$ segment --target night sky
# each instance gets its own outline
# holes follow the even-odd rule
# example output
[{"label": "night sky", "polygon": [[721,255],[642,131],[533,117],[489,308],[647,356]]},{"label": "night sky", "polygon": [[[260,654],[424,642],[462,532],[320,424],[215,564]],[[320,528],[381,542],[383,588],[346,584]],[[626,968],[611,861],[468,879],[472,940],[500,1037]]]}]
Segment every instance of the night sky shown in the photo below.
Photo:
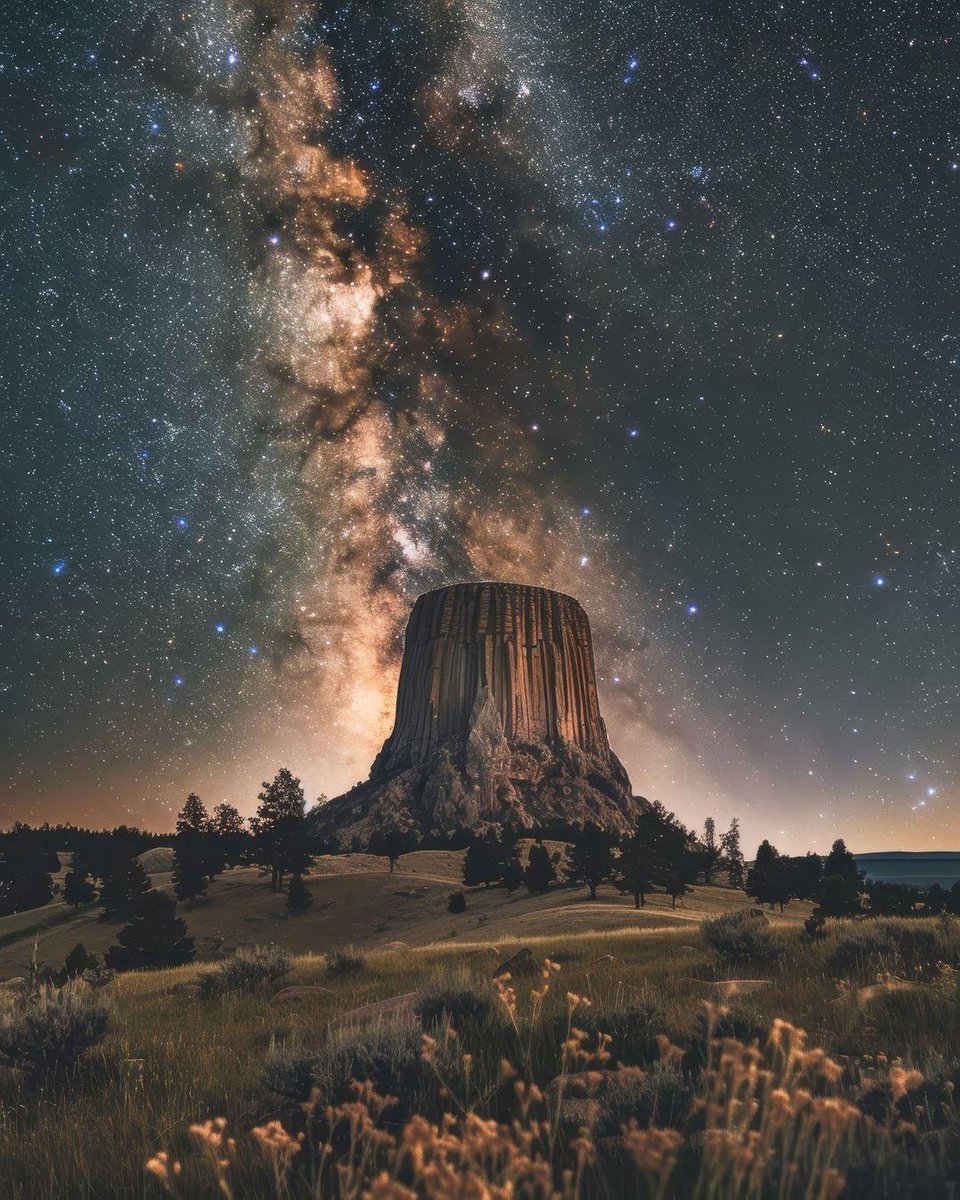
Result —
[{"label": "night sky", "polygon": [[390,723],[403,623],[417,593],[452,581],[491,578],[554,586],[579,597],[592,619],[606,722],[636,792],[660,800],[689,823],[741,817],[748,852],[765,835],[785,851],[824,850],[841,834],[855,850],[960,848],[960,527],[958,359],[960,352],[960,25],[955,4],[637,2],[633,0],[376,0],[314,4],[25,3],[0,16],[0,378],[4,392],[3,669],[4,789],[0,820],[130,821],[165,830],[189,789],[252,812],[260,782],[288,764],[314,799],[363,779]]}]

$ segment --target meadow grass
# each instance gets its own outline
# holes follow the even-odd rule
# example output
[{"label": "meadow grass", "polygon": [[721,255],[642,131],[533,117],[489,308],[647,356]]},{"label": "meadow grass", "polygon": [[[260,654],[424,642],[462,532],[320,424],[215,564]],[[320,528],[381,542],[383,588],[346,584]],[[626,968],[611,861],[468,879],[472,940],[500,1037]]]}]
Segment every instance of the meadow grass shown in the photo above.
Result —
[{"label": "meadow grass", "polygon": [[[694,926],[497,942],[368,953],[358,971],[332,975],[322,955],[302,955],[278,985],[317,984],[319,990],[290,1004],[271,1004],[269,992],[199,998],[193,985],[205,966],[123,974],[103,992],[111,1010],[109,1035],[59,1085],[35,1085],[0,1069],[0,1194],[7,1200],[123,1200],[161,1195],[159,1183],[143,1166],[161,1151],[184,1163],[178,1194],[199,1197],[227,1195],[186,1129],[192,1124],[222,1117],[239,1142],[230,1168],[235,1196],[249,1199],[301,1194],[306,1178],[276,1174],[308,1151],[253,1143],[245,1132],[280,1117],[293,1134],[303,1119],[263,1085],[263,1065],[272,1047],[286,1044],[321,1053],[331,1029],[361,1005],[433,986],[473,987],[490,996],[492,968],[524,945],[559,964],[535,1009],[521,994],[514,1014],[499,1000],[487,1016],[462,1030],[454,1049],[440,1037],[439,1061],[451,1076],[436,1090],[434,1120],[452,1096],[459,1106],[506,1123],[517,1100],[514,1086],[504,1087],[502,1059],[512,1062],[525,1086],[543,1089],[554,1076],[588,1061],[599,1033],[639,1005],[661,1015],[666,1057],[677,1047],[679,1067],[700,1095],[700,1113],[683,1132],[638,1130],[617,1151],[631,1162],[630,1185],[583,1167],[582,1194],[821,1197],[846,1194],[952,1196],[960,1157],[958,1121],[943,1116],[943,1098],[960,1079],[960,1000],[954,975],[931,964],[857,958],[842,980],[825,966],[845,939],[856,941],[873,922],[837,923],[824,938],[811,940],[800,929],[776,928],[779,956],[771,963],[725,967]],[[841,1065],[843,1098],[831,1177],[804,1157],[827,1144],[826,1117],[807,1108],[803,1146],[789,1151],[819,1190],[749,1191],[729,1159],[713,1163],[716,1186],[698,1182],[713,1120],[716,1144],[733,1145],[717,1090],[732,1086],[770,1143],[771,1156],[786,1154],[766,1093],[747,1094],[760,1077],[749,1041],[779,1019],[791,1022]],[[923,1100],[940,1124],[935,1135],[908,1112],[923,1137],[923,1152],[902,1153],[889,1139],[879,1150],[848,1110],[875,1089],[884,1121],[891,1122],[890,1066],[936,1080],[940,1091]],[[928,929],[939,961],[960,969],[960,921],[910,921],[911,929]],[[712,1053],[703,1034],[706,1011],[718,1034],[731,1033],[728,1053],[737,1084],[701,1073]],[[820,1103],[824,1080],[797,1078],[787,1084],[794,1105],[801,1090]],[[576,1176],[575,1136],[560,1156]],[[731,997],[730,978],[760,980]],[[570,1026],[584,1029],[579,1048],[570,1046]]]}]

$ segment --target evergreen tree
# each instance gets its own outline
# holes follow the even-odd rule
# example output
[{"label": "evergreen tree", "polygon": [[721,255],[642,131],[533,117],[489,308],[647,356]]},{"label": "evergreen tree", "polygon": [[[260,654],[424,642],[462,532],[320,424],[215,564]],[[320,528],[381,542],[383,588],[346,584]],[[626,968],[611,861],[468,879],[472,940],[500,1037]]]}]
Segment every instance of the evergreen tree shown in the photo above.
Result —
[{"label": "evergreen tree", "polygon": [[288,887],[285,906],[292,915],[301,915],[307,911],[313,902],[312,894],[305,885],[302,875],[292,874]]},{"label": "evergreen tree", "polygon": [[11,914],[43,906],[53,898],[53,882],[51,876],[52,859],[41,833],[18,821],[9,832],[0,836],[0,915]]},{"label": "evergreen tree", "polygon": [[515,830],[507,829],[502,836],[498,879],[509,892],[515,891],[523,882],[524,878],[524,870],[520,857],[517,834]]},{"label": "evergreen tree", "polygon": [[190,793],[176,819],[176,835],[181,836],[188,834],[196,835],[208,833],[211,829],[211,822],[205,807],[199,797],[194,793]]},{"label": "evergreen tree", "polygon": [[745,890],[747,895],[753,897],[758,904],[772,906],[779,902],[782,906],[783,874],[779,852],[768,840],[764,839],[758,849],[754,865],[748,872]]},{"label": "evergreen tree", "polygon": [[248,847],[249,836],[246,830],[244,821],[236,807],[228,803],[224,802],[215,807],[212,818],[212,827],[220,842],[225,862],[228,866],[235,867],[244,861]]},{"label": "evergreen tree", "polygon": [[556,868],[554,859],[545,845],[541,842],[537,842],[530,848],[527,867],[524,873],[524,883],[530,893],[539,894],[547,892],[556,880]]},{"label": "evergreen tree", "polygon": [[174,843],[175,859],[173,883],[178,900],[187,901],[205,893],[210,882],[225,869],[225,862],[222,842],[212,823],[202,802],[196,794],[190,793],[177,818]]},{"label": "evergreen tree", "polygon": [[64,982],[81,976],[85,971],[93,969],[99,965],[100,961],[97,955],[90,954],[82,943],[77,943],[75,947],[67,954],[61,976]]},{"label": "evergreen tree", "polygon": [[65,876],[62,895],[65,903],[77,910],[80,906],[91,904],[96,897],[96,890],[91,881],[89,869],[78,854],[74,853],[70,869]]},{"label": "evergreen tree", "polygon": [[111,947],[107,955],[107,965],[116,970],[177,966],[193,960],[195,956],[194,939],[188,935],[186,923],[177,913],[175,901],[168,895],[151,889],[140,897],[131,915],[130,923],[118,932],[118,945]]},{"label": "evergreen tree", "polygon": [[672,899],[672,908],[676,910],[677,899],[692,891],[680,875],[670,872],[664,882],[664,890]]},{"label": "evergreen tree", "polygon": [[483,886],[488,888],[494,883],[499,881],[501,864],[499,840],[492,834],[486,834],[472,840],[468,846],[463,860],[463,884],[468,887]]},{"label": "evergreen tree", "polygon": [[858,870],[854,856],[847,848],[843,839],[836,839],[823,865],[823,876],[839,876],[851,882],[862,881],[863,876]]},{"label": "evergreen tree", "polygon": [[271,876],[271,890],[277,892],[287,874],[307,874],[313,861],[313,854],[310,848],[310,831],[306,820],[304,794],[299,780],[286,768],[281,768],[272,782],[263,784],[263,791],[258,795],[259,807],[251,823],[254,835],[254,854],[264,873]]},{"label": "evergreen tree", "polygon": [[720,838],[720,848],[730,888],[742,889],[745,883],[746,873],[745,861],[741,850],[739,822],[737,818],[733,818],[728,829]]},{"label": "evergreen tree", "polygon": [[599,884],[610,880],[614,867],[613,851],[614,838],[611,834],[595,825],[588,824],[578,831],[572,845],[568,846],[564,868],[565,877],[568,882],[585,884],[589,890],[590,899],[595,900]]},{"label": "evergreen tree", "polygon": [[415,830],[404,828],[396,824],[391,824],[375,831],[369,839],[368,853],[388,858],[389,870],[392,874],[401,855],[414,851],[420,844],[420,838]]},{"label": "evergreen tree", "polygon": [[636,908],[640,909],[645,903],[646,895],[652,891],[658,875],[656,856],[641,832],[637,832],[621,841],[615,872],[615,879],[621,890],[633,896]]},{"label": "evergreen tree", "polygon": [[149,877],[139,862],[134,859],[116,863],[110,869],[102,884],[98,898],[98,902],[103,910],[101,920],[129,920],[143,895],[150,890]]},{"label": "evergreen tree", "polygon": [[722,850],[717,842],[715,820],[709,816],[704,823],[704,835],[697,847],[697,860],[699,868],[703,875],[704,885],[712,885],[715,874],[722,864],[723,858]]}]

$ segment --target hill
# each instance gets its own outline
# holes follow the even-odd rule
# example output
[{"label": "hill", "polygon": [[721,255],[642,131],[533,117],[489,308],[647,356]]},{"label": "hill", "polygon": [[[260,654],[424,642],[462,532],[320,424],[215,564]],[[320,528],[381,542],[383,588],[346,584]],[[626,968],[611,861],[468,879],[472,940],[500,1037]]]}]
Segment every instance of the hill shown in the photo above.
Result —
[{"label": "hill", "polygon": [[[420,851],[404,856],[397,871],[390,875],[383,858],[362,854],[322,857],[307,884],[315,899],[308,913],[293,918],[286,913],[283,894],[274,894],[255,869],[241,868],[226,872],[211,887],[208,896],[180,907],[202,958],[248,943],[276,943],[295,953],[318,953],[349,943],[371,949],[399,940],[411,946],[450,942],[488,943],[516,937],[531,938],[565,933],[688,927],[708,916],[750,905],[743,893],[715,887],[696,887],[674,911],[668,896],[653,895],[638,913],[629,897],[621,897],[611,888],[601,888],[596,902],[588,901],[584,888],[561,888],[533,897],[523,889],[510,894],[499,888],[466,890],[467,911],[457,916],[445,911],[450,892],[461,889],[462,851]],[[103,953],[116,939],[117,926],[97,921],[97,908],[75,914],[57,899],[43,908],[0,920],[0,978],[22,974],[29,964],[36,939],[40,961],[57,966],[79,940],[92,952]],[[799,923],[810,912],[810,905],[796,901],[776,923]],[[170,888],[169,872],[153,876],[154,887]]]}]

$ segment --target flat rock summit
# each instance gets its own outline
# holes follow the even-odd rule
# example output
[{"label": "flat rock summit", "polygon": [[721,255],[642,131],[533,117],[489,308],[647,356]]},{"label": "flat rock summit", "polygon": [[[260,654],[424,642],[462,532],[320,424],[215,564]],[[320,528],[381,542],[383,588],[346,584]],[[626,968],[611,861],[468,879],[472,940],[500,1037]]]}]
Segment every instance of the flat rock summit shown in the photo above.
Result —
[{"label": "flat rock summit", "polygon": [[508,825],[548,833],[592,823],[623,830],[640,809],[623,766],[611,750],[599,708],[591,633],[587,615],[575,598],[546,589],[510,583],[488,582],[448,586],[421,596],[413,608],[406,631],[393,730],[374,762],[368,780],[324,805],[317,814],[318,830],[342,846],[365,846],[374,833],[395,830],[414,832],[426,840],[447,841],[467,832],[480,833]]}]

